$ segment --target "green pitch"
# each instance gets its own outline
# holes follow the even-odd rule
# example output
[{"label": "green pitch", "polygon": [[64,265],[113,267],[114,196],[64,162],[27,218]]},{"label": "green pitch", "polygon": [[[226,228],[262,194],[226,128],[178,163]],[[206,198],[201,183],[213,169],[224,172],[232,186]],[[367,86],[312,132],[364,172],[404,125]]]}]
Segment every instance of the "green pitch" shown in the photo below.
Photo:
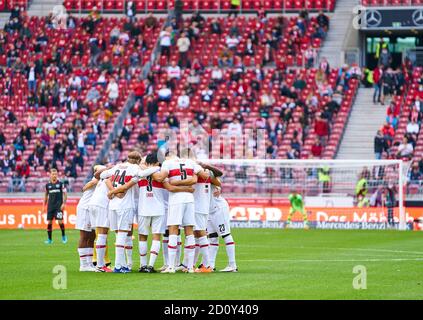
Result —
[{"label": "green pitch", "polygon": [[[0,231],[0,299],[223,299],[423,299],[423,232],[380,231],[288,230],[264,229],[238,229],[233,231],[240,273],[226,274],[140,274],[136,272],[128,274],[78,273],[79,261],[76,249],[78,233],[73,230],[68,232],[69,242],[65,245],[59,241],[60,230],[55,229],[53,235],[54,244],[50,246],[44,244],[45,232],[24,230]],[[67,272],[67,290],[57,290],[53,289],[53,268],[57,265],[63,265]],[[367,290],[357,290],[353,289],[353,267],[363,265],[367,271]],[[226,266],[225,249],[221,242],[217,262],[218,269]],[[137,243],[134,242],[134,268],[138,266]],[[156,267],[162,266],[161,253]]]}]

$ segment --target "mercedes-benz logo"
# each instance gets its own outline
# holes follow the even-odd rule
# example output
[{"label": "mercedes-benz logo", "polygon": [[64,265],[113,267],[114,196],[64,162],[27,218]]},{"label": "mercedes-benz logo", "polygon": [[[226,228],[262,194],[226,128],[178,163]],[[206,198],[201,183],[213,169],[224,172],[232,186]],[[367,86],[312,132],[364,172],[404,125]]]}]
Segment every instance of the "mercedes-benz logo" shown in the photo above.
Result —
[{"label": "mercedes-benz logo", "polygon": [[366,13],[366,19],[367,27],[376,27],[380,25],[382,21],[382,17],[381,13],[377,10],[368,10]]},{"label": "mercedes-benz logo", "polygon": [[423,26],[423,11],[422,9],[418,9],[413,12],[412,17],[413,21],[416,26]]}]

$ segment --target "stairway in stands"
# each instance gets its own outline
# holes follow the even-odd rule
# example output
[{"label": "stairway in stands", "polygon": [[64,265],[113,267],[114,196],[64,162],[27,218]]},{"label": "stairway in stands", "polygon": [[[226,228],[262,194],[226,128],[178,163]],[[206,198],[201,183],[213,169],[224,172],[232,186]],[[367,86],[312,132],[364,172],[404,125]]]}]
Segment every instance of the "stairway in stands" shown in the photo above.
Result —
[{"label": "stairway in stands", "polygon": [[337,155],[337,159],[375,159],[373,146],[374,138],[378,129],[383,126],[385,120],[386,106],[377,105],[373,104],[373,89],[360,88],[354,104],[351,113],[341,144],[339,151]]},{"label": "stairway in stands", "polygon": [[33,0],[29,7],[28,11],[28,15],[31,16],[46,16],[50,13],[53,12],[53,8],[56,6],[60,6],[64,4],[62,0]]},{"label": "stairway in stands", "polygon": [[341,66],[341,53],[343,49],[344,39],[347,37],[349,28],[352,28],[351,20],[353,12],[353,8],[356,4],[356,1],[348,0],[338,0],[336,6],[335,11],[330,18],[330,29],[326,38],[324,42],[320,53],[320,57],[326,57],[331,65],[329,66],[336,68]]}]

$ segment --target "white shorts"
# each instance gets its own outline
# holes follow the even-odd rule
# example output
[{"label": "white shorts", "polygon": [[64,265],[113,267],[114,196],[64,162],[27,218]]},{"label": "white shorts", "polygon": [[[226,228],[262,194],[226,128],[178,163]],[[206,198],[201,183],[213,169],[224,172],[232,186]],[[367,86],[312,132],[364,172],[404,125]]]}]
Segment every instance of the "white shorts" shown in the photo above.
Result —
[{"label": "white shorts", "polygon": [[195,213],[195,222],[194,231],[206,231],[207,229],[208,218],[208,214],[205,214]]},{"label": "white shorts", "polygon": [[152,234],[164,234],[166,229],[166,226],[163,221],[165,217],[166,216],[162,215],[160,216],[139,216],[138,222],[138,233],[144,235],[149,235],[150,233],[150,228]]},{"label": "white shorts", "polygon": [[137,208],[135,211],[134,209],[134,215],[133,224],[138,224],[139,217]]},{"label": "white shorts", "polygon": [[169,205],[168,211],[167,222],[167,226],[173,226],[177,225],[180,226],[195,226],[195,214],[194,203],[192,202],[190,203],[182,203],[174,205]]},{"label": "white shorts", "polygon": [[88,209],[77,209],[76,220],[75,229],[90,232],[94,230],[95,228],[96,227],[92,225],[90,214]]},{"label": "white shorts", "polygon": [[102,207],[96,206],[92,206],[89,208],[90,214],[94,222],[94,225],[97,229],[97,227],[104,228],[110,228],[109,211],[108,209]]},{"label": "white shorts", "polygon": [[131,231],[134,217],[134,210],[132,209],[126,209],[124,210],[109,210],[110,228],[111,231],[115,231],[119,230],[126,231]]},{"label": "white shorts", "polygon": [[231,229],[230,228],[230,224],[229,209],[224,207],[223,208],[219,208],[213,213],[209,214],[209,219],[207,228],[208,234],[216,233],[221,237],[230,233]]}]

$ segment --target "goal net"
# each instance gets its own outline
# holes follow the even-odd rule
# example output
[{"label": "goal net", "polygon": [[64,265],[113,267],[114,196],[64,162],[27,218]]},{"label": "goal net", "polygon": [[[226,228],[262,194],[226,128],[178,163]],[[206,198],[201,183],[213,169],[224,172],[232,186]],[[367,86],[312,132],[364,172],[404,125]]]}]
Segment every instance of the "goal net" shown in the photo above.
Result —
[{"label": "goal net", "polygon": [[[310,228],[339,229],[385,229],[389,228],[404,230],[412,227],[413,217],[407,217],[404,207],[404,196],[403,189],[405,181],[404,176],[407,170],[401,160],[254,160],[235,159],[237,160],[206,160],[224,171],[222,179],[222,191],[231,208],[231,220],[234,226],[243,227],[282,227],[300,228],[305,227],[304,220]],[[305,207],[301,213],[301,201]]]}]

